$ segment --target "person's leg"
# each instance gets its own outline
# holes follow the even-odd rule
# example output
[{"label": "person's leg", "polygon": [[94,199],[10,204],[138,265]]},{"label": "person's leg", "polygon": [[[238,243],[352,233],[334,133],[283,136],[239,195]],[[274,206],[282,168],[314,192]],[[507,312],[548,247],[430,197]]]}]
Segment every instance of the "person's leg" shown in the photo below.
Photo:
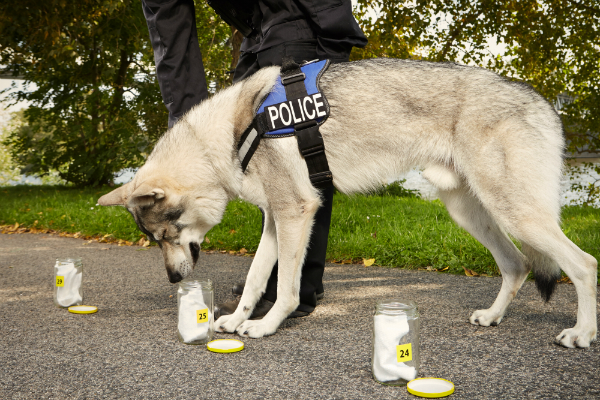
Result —
[{"label": "person's leg", "polygon": [[163,101],[169,111],[169,129],[173,126],[177,119],[194,106],[208,97],[207,85],[198,40],[195,19],[195,12],[193,0],[142,0],[143,11],[146,18],[154,53],[157,77],[161,91]]},{"label": "person's leg", "polygon": [[248,77],[258,71],[261,67],[258,62],[256,53],[251,53],[241,52],[239,60],[234,72],[233,83],[236,83]]}]

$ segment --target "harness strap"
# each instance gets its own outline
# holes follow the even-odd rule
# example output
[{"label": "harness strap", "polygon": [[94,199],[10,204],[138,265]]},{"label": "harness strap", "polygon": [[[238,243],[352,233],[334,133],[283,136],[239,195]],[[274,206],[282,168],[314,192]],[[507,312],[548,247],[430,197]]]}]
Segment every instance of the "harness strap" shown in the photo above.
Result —
[{"label": "harness strap", "polygon": [[[298,142],[299,149],[306,162],[311,183],[316,187],[325,187],[334,179],[329,169],[328,163],[326,158],[324,142],[318,128],[318,122],[311,120],[294,125],[295,134]],[[299,65],[290,58],[284,58],[281,70],[281,80],[286,92],[286,96],[288,100],[294,100],[308,96],[304,82],[306,76],[301,70]]]},{"label": "harness strap", "polygon": [[311,182],[315,187],[326,187],[333,179],[326,157],[324,143],[316,121],[308,121],[295,126],[297,140],[299,149],[306,162]]},{"label": "harness strap", "polygon": [[238,156],[242,167],[242,171],[245,172],[248,164],[259,144],[260,140],[260,136],[257,131],[255,127],[255,122],[253,122],[246,130],[242,135],[238,144]]},{"label": "harness strap", "polygon": [[280,75],[282,84],[284,87],[286,94],[287,100],[293,100],[307,96],[308,94],[304,83],[306,76],[301,70],[299,65],[294,62],[293,59],[284,59]]}]

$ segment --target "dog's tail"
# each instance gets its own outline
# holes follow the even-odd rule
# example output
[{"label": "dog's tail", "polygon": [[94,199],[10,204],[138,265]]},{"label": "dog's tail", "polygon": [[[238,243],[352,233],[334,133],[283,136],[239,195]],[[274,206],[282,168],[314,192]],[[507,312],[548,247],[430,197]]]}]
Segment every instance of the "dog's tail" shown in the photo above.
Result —
[{"label": "dog's tail", "polygon": [[561,277],[561,270],[558,264],[552,259],[541,253],[525,243],[522,243],[522,251],[526,258],[534,273],[536,286],[545,303],[549,301],[555,289],[557,282]]}]

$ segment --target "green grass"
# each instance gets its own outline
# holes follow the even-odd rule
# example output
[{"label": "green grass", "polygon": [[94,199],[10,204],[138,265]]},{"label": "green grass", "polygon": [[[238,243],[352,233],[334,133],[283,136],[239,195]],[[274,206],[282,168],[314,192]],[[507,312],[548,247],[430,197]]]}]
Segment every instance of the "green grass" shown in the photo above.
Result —
[{"label": "green grass", "polygon": [[[327,258],[334,261],[370,259],[374,257],[376,265],[410,268],[434,268],[454,273],[464,273],[463,267],[488,275],[498,275],[497,267],[489,251],[453,222],[440,201],[428,201],[417,198],[396,184],[371,196],[353,196],[335,195]],[[86,236],[103,236],[109,234],[111,238],[135,242],[144,236],[137,228],[132,218],[123,207],[96,207],[97,199],[112,188],[81,189],[51,186],[18,186],[0,188],[0,226],[18,223],[22,226],[56,230],[73,233],[78,232]],[[238,251],[244,247],[250,254],[256,251],[260,238],[261,215],[258,208],[237,199],[229,204],[222,222],[207,234],[209,241],[201,246],[206,250],[223,250]],[[572,206],[563,208],[563,232],[583,250],[600,260],[600,210],[589,207]]]}]

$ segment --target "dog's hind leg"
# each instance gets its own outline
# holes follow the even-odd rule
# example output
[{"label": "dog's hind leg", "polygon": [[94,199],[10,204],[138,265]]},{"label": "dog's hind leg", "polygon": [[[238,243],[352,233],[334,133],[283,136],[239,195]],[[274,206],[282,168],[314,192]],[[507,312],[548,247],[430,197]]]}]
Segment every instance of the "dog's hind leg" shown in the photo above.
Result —
[{"label": "dog's hind leg", "polygon": [[517,293],[528,275],[529,269],[524,257],[505,232],[501,229],[478,199],[471,194],[464,185],[454,190],[440,191],[440,198],[445,204],[452,218],[491,252],[502,274],[503,279],[500,291],[492,306],[488,309],[475,311],[469,319],[472,324],[484,326],[496,325],[500,323],[510,303]]},{"label": "dog's hind leg", "polygon": [[[557,342],[566,347],[589,347],[591,342],[597,339],[597,322],[596,307],[597,285],[597,260],[580,249],[564,235],[558,223],[553,218],[528,218],[511,230],[516,237],[534,249],[546,258],[553,260],[569,276],[575,287],[578,297],[578,308],[576,325],[572,328],[563,330],[556,338]],[[545,266],[539,265],[537,269],[534,265],[534,272],[543,274],[543,271],[535,272]],[[546,265],[546,269],[553,265]]]},{"label": "dog's hind leg", "polygon": [[220,332],[235,332],[238,327],[250,317],[255,306],[264,293],[271,272],[277,260],[277,254],[278,248],[275,224],[272,213],[268,210],[264,210],[264,227],[260,242],[254,259],[248,273],[243,293],[238,306],[234,313],[230,315],[221,316],[215,323],[216,330]]}]

